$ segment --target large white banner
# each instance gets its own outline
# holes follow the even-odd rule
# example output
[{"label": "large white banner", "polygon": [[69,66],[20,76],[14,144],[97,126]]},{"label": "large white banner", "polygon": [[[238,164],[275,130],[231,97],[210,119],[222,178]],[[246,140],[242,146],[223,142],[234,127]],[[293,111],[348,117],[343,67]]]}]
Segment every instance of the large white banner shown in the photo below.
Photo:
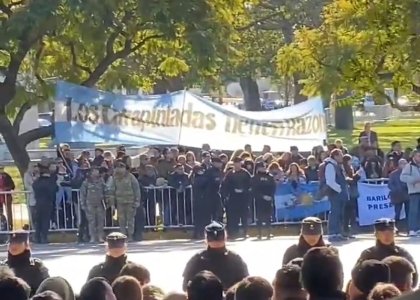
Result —
[{"label": "large white banner", "polygon": [[[374,184],[359,182],[358,185],[359,195],[358,201],[359,223],[360,226],[370,225],[374,224],[376,219],[383,218],[394,218],[395,214],[393,205],[390,200],[389,193],[389,189],[387,184]],[[405,218],[404,211],[402,211],[401,219]]]},{"label": "large white banner", "polygon": [[250,112],[237,109],[233,107],[223,106],[201,98],[188,92],[183,91],[165,95],[147,96],[126,96],[103,92],[60,81],[57,86],[55,108],[55,137],[57,142],[83,142],[128,144],[141,146],[152,145],[181,145],[200,148],[206,142],[214,149],[235,150],[249,144],[258,152],[266,145],[270,145],[273,151],[288,151],[291,145],[297,146],[302,151],[310,151],[315,145],[322,145],[326,137],[326,126],[323,106],[321,98],[315,98],[294,106],[266,112]]}]

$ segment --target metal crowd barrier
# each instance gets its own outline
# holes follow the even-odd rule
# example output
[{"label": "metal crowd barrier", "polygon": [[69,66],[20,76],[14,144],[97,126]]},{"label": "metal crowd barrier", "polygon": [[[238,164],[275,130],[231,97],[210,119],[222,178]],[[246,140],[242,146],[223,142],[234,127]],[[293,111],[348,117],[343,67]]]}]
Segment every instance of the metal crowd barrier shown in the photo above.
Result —
[{"label": "metal crowd barrier", "polygon": [[[183,191],[179,191],[169,186],[151,186],[141,188],[142,198],[142,202],[144,206],[144,222],[145,228],[159,229],[160,228],[180,228],[184,227],[188,228],[194,226],[193,196],[193,190],[190,185]],[[0,232],[2,232],[25,228],[26,229],[34,230],[33,215],[35,212],[35,207],[29,205],[30,202],[31,192],[27,191],[12,191],[8,192],[0,192]],[[50,223],[50,231],[76,231],[80,225],[82,216],[80,204],[80,191],[74,188],[71,192],[71,199],[66,199],[66,193],[62,193],[62,198],[59,203],[54,203],[54,209],[51,214]],[[110,229],[118,229],[117,213],[110,208],[106,209],[105,228]],[[276,211],[273,211],[273,225],[299,224],[301,220],[279,219]],[[250,208],[251,212],[248,222],[251,225],[256,223],[256,215],[255,202],[253,201]],[[361,182],[376,184],[387,184],[388,178],[381,178],[379,179],[366,179]],[[324,221],[328,220],[328,212],[324,212],[316,215]],[[18,200],[21,204],[12,204],[17,202]]]}]

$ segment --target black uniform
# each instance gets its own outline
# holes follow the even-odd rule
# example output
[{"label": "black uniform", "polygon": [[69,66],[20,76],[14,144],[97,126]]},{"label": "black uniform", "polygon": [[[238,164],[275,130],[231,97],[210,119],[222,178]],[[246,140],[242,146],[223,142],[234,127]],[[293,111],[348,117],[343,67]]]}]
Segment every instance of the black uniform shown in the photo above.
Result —
[{"label": "black uniform", "polygon": [[[311,248],[327,246],[324,241],[322,235],[323,233],[322,222],[319,218],[313,217],[307,217],[302,221],[301,226],[301,235],[298,244],[293,245],[288,248],[285,252],[283,258],[282,264],[285,265],[289,263],[292,260],[296,258],[302,258]],[[313,247],[307,243],[302,235],[316,235],[320,237],[317,243]]]},{"label": "black uniform", "polygon": [[208,216],[208,221],[205,223],[208,224],[212,220],[221,221],[223,216],[223,209],[221,197],[220,192],[220,188],[223,177],[223,171],[213,166],[212,166],[206,170],[205,169],[204,175],[206,184],[205,187],[204,198],[204,202],[207,208]]},{"label": "black uniform", "polygon": [[[183,290],[186,291],[188,283],[197,273],[205,270],[213,272],[221,281],[225,291],[238,282],[249,275],[247,265],[238,254],[228,250],[224,247],[215,249],[209,247],[208,249],[200,252],[195,255],[189,260],[183,273],[184,280],[183,281]],[[225,239],[225,234],[224,225],[216,221],[205,227],[207,242],[216,241],[220,241]]]},{"label": "black uniform", "polygon": [[17,277],[22,278],[26,282],[27,282],[31,289],[31,296],[33,296],[38,288],[42,281],[49,277],[48,270],[40,259],[31,257],[31,253],[30,250],[25,250],[22,254],[13,256],[9,252],[7,260],[1,261],[0,265],[7,266],[12,269]]},{"label": "black uniform", "polygon": [[47,239],[50,223],[50,218],[53,211],[53,207],[56,197],[56,193],[58,189],[55,179],[48,174],[50,173],[43,173],[39,178],[34,181],[33,186],[34,195],[36,202],[35,231],[35,241],[39,243],[47,243],[49,239]]},{"label": "black uniform", "polygon": [[303,258],[304,255],[312,248],[317,247],[321,247],[326,246],[324,241],[322,237],[321,237],[316,245],[312,246],[311,246],[307,243],[306,242],[302,236],[300,236],[299,241],[298,243],[293,245],[288,248],[287,249],[284,254],[282,264],[285,265],[295,258]]},{"label": "black uniform", "polygon": [[417,285],[418,281],[418,277],[417,268],[415,262],[413,258],[408,251],[401,247],[394,244],[390,245],[384,245],[377,241],[375,246],[369,248],[363,251],[358,259],[357,264],[369,259],[375,259],[380,261],[387,257],[392,256],[397,256],[405,258],[412,263],[416,271],[413,275],[413,287]]},{"label": "black uniform", "polygon": [[204,228],[210,221],[208,210],[204,202],[205,196],[206,177],[204,175],[204,169],[200,166],[195,166],[192,171],[190,175],[190,180],[192,184],[193,192],[193,199],[194,231],[193,238],[198,239],[203,238],[204,234]]},{"label": "black uniform", "polygon": [[227,200],[226,206],[227,222],[227,228],[230,236],[233,237],[237,236],[239,229],[239,221],[241,221],[244,231],[244,236],[246,236],[247,232],[249,212],[249,208],[251,197],[250,188],[251,190],[251,176],[248,171],[244,169],[240,169],[239,171],[231,170],[226,176],[222,184],[222,192]]},{"label": "black uniform", "polygon": [[[116,278],[117,278],[122,268],[128,263],[127,257],[124,253],[124,255],[117,257],[106,256],[105,262],[99,264],[93,267],[90,271],[87,280],[97,277],[102,277],[106,279],[111,285]],[[114,232],[109,234],[106,239],[108,245],[108,249],[112,249],[121,248],[125,247],[127,240],[127,236],[123,234],[118,232]]]},{"label": "black uniform", "polygon": [[[380,261],[387,257],[392,256],[397,256],[405,258],[412,263],[416,271],[413,275],[413,287],[417,286],[418,280],[418,275],[417,268],[415,262],[413,258],[408,251],[403,248],[392,243],[391,245],[385,245],[381,243],[377,239],[376,245],[365,250],[361,254],[356,264],[356,265],[366,260],[371,259],[375,259]],[[386,218],[382,218],[375,221],[375,231],[395,231],[395,221],[391,219]]]},{"label": "black uniform", "polygon": [[261,237],[263,224],[264,222],[269,229],[270,227],[272,214],[273,210],[274,202],[274,196],[276,188],[276,184],[274,179],[272,175],[267,172],[259,173],[257,172],[252,179],[252,191],[255,202],[256,210],[257,224],[259,232],[259,236]]},{"label": "black uniform", "polygon": [[105,262],[99,264],[93,267],[90,271],[87,280],[97,277],[102,277],[106,279],[111,285],[114,280],[118,277],[121,270],[128,262],[126,254],[121,256],[116,258],[110,256],[106,256]]}]

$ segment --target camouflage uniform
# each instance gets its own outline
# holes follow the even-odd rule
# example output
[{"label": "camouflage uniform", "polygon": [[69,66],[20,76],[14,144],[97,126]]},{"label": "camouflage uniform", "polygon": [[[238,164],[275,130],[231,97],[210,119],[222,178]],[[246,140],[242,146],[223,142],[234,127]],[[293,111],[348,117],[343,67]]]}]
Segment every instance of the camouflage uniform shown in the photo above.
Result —
[{"label": "camouflage uniform", "polygon": [[104,229],[105,217],[106,201],[105,203],[106,195],[106,184],[102,178],[89,178],[84,181],[80,189],[81,204],[81,208],[85,211],[88,222],[89,232],[91,238],[91,242],[103,241]]},{"label": "camouflage uniform", "polygon": [[135,176],[126,171],[122,174],[116,174],[110,179],[109,186],[109,202],[112,206],[116,205],[117,209],[118,219],[121,233],[126,234],[131,241],[132,241],[135,227],[135,218],[136,210],[140,205],[140,189],[139,184]]}]

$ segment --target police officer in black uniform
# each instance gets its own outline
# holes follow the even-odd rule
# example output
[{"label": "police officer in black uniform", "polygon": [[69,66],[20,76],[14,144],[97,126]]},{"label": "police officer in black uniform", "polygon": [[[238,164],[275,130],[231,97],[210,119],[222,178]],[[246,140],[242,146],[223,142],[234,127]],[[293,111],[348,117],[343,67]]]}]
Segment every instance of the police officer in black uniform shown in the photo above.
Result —
[{"label": "police officer in black uniform", "polygon": [[122,268],[128,263],[127,256],[127,236],[123,234],[118,232],[114,232],[109,234],[106,238],[107,246],[107,251],[106,255],[105,262],[99,264],[93,267],[90,271],[88,276],[88,280],[97,277],[102,277],[106,279],[111,285],[116,278],[117,278]]},{"label": "police officer in black uniform", "polygon": [[313,217],[307,217],[302,221],[301,226],[301,232],[298,243],[289,247],[285,252],[283,258],[282,264],[285,265],[291,261],[296,258],[301,258],[312,248],[317,247],[321,247],[326,246],[323,237],[323,233],[322,222],[319,218]]},{"label": "police officer in black uniform", "polygon": [[225,228],[223,224],[214,221],[205,228],[206,240],[208,248],[198,253],[191,258],[187,264],[183,273],[183,289],[185,292],[189,281],[198,273],[205,270],[213,272],[221,281],[225,291],[238,282],[249,275],[247,266],[246,264],[239,255],[227,249],[225,244],[226,238]]},{"label": "police officer in black uniform", "polygon": [[268,230],[267,237],[269,240],[271,237],[271,220],[273,209],[274,200],[274,196],[276,188],[276,183],[272,175],[268,173],[264,162],[260,162],[255,165],[255,174],[252,179],[251,183],[253,196],[255,200],[257,222],[258,232],[258,238],[262,240],[262,232],[264,223]]},{"label": "police officer in black uniform", "polygon": [[239,222],[241,222],[243,230],[243,237],[247,239],[247,233],[249,212],[249,208],[251,200],[251,176],[249,172],[242,167],[242,159],[238,157],[233,159],[234,168],[226,174],[224,181],[222,183],[222,193],[226,200],[227,227],[230,238],[236,238],[239,232]]},{"label": "police officer in black uniform", "polygon": [[208,212],[206,225],[208,224],[213,220],[218,221],[222,221],[223,215],[223,209],[221,197],[220,192],[221,183],[223,178],[223,173],[222,169],[223,163],[219,157],[213,157],[211,161],[211,166],[204,172],[204,176],[206,180],[205,190],[204,195],[204,203],[207,207],[206,211]]},{"label": "police officer in black uniform", "polygon": [[413,287],[417,286],[418,281],[418,277],[417,268],[413,258],[407,250],[399,246],[395,245],[395,233],[396,229],[394,220],[386,218],[382,218],[375,221],[374,227],[375,229],[376,245],[369,248],[363,251],[360,256],[356,264],[359,264],[364,261],[371,259],[382,260],[387,257],[392,256],[399,256],[405,258],[412,263],[416,271],[413,275]]},{"label": "police officer in black uniform", "polygon": [[23,279],[31,287],[31,296],[34,295],[42,281],[49,277],[49,273],[48,270],[40,259],[32,257],[29,242],[29,232],[23,231],[17,231],[10,234],[8,249],[8,258],[0,263],[3,266],[7,266],[13,270],[16,276]]}]

